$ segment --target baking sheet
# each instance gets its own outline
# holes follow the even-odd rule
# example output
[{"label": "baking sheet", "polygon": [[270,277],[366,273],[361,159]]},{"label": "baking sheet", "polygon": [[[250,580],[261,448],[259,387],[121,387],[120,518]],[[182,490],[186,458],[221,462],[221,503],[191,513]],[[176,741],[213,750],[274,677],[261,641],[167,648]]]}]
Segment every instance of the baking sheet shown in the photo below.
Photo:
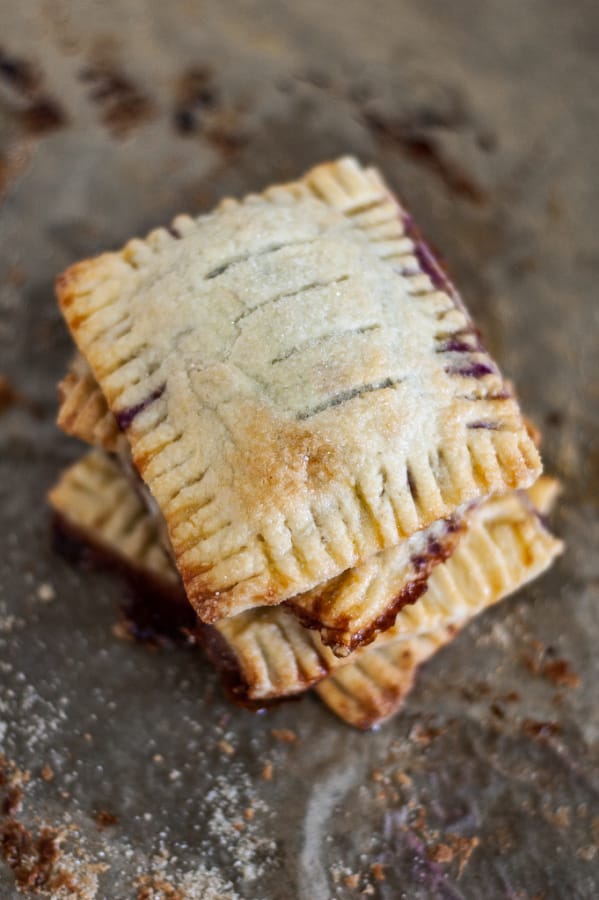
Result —
[{"label": "baking sheet", "polygon": [[[63,882],[71,896],[109,898],[241,897],[247,900],[352,898],[596,897],[599,891],[598,713],[597,709],[599,405],[597,282],[599,83],[596,40],[599,12],[594,4],[522,3],[351,2],[335,4],[108,1],[1,4],[0,8],[0,351],[0,607],[0,749],[31,777],[11,799],[38,867],[0,864],[0,897],[16,897],[16,881]],[[551,573],[472,625],[424,669],[403,714],[374,734],[358,734],[334,719],[312,696],[257,715],[228,706],[216,677],[195,651],[145,648],[120,640],[113,627],[126,590],[115,576],[76,571],[52,551],[44,494],[61,469],[82,451],[54,427],[55,388],[72,348],[52,297],[52,278],[72,261],[143,233],[179,212],[207,210],[219,198],[299,175],[308,165],[349,151],[381,167],[451,268],[492,349],[519,387],[525,409],[543,430],[545,467],[565,481],[555,525],[569,549]],[[57,858],[42,868],[47,845]]]}]

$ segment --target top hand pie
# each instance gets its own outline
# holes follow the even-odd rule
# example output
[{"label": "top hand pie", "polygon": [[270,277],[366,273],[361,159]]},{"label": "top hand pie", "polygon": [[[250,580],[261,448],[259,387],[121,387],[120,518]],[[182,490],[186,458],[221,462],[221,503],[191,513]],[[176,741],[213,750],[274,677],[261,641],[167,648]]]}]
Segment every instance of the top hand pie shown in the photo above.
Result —
[{"label": "top hand pie", "polygon": [[459,298],[404,211],[375,171],[347,159],[315,168],[300,180],[239,201],[224,201],[213,213],[194,219],[179,216],[170,230],[158,230],[120,250],[75,265],[57,280],[59,302],[80,351],[88,363],[119,428],[128,437],[133,463],[157,502],[188,597],[204,621],[214,622],[253,607],[278,604],[291,598],[305,613],[315,588],[399,544],[484,497],[531,485],[541,471],[539,456],[505,380],[483,346]]}]

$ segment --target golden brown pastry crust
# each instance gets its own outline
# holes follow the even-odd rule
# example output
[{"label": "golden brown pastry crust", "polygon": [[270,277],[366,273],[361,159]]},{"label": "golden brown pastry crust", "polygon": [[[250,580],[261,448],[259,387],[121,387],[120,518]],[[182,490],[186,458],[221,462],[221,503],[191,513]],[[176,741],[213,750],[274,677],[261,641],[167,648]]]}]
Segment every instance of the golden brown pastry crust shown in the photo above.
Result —
[{"label": "golden brown pastry crust", "polygon": [[[423,598],[399,612],[394,624],[369,647],[360,649],[343,659],[336,657],[315,632],[307,630],[284,607],[249,610],[205,629],[220,637],[215,662],[223,660],[222,647],[227,649],[227,667],[230,674],[232,660],[237,662],[237,681],[233,693],[239,698],[261,701],[302,692],[332,672],[340,671],[344,666],[358,665],[363,656],[394,643],[401,643],[440,633],[467,620],[543,572],[561,550],[562,544],[548,532],[525,492],[515,492],[502,498],[492,498],[472,512],[467,533],[453,556],[434,570]],[[116,462],[96,450],[68,469],[50,495],[52,507],[89,539],[138,568],[146,568],[176,585],[178,576],[159,540],[158,531],[145,508]],[[548,510],[555,496],[554,480],[543,477],[531,492],[542,514]],[[353,684],[352,675],[342,684]],[[332,687],[325,695],[336,696]]]},{"label": "golden brown pastry crust", "polygon": [[367,645],[392,626],[400,610],[417,602],[426,590],[428,579],[436,567],[452,555],[468,526],[468,511],[464,510],[448,519],[441,519],[397,545],[372,556],[366,561],[307,593],[290,598],[285,604],[296,615],[303,626],[317,630],[321,639],[338,657],[346,656],[358,647]]},{"label": "golden brown pastry crust", "polygon": [[47,496],[52,509],[88,540],[129,565],[174,586],[179,584],[179,578],[167,551],[160,541],[159,529],[142,501],[115,460],[98,450],[94,450],[65,470]]},{"label": "golden brown pastry crust", "polygon": [[[301,691],[327,674],[358,662],[362,656],[394,642],[414,639],[466,621],[516,590],[542,573],[562,550],[562,543],[550,534],[524,492],[514,492],[504,497],[490,499],[472,512],[466,533],[452,556],[433,570],[425,593],[417,602],[402,609],[391,627],[377,637],[375,642],[343,658],[335,657],[318,637],[302,628],[279,609],[248,611],[216,626],[239,661],[244,693],[253,699],[266,698]],[[544,478],[535,493],[538,498],[550,503],[553,479]]]},{"label": "golden brown pastry crust", "polygon": [[398,712],[415,682],[419,667],[453,638],[468,623],[467,619],[452,626],[442,627],[426,634],[409,637],[401,641],[392,641],[364,652],[352,663],[334,672],[317,684],[315,689],[321,699],[336,715],[347,723],[361,729],[368,729],[380,724]]},{"label": "golden brown pastry crust", "polygon": [[160,505],[189,598],[205,621],[214,622],[255,606],[278,603],[315,587],[433,523],[470,500],[532,483],[541,470],[538,455],[498,369],[482,347],[457,295],[378,174],[348,159],[315,168],[298,182],[269,189],[242,202],[226,201],[210,216],[176,219],[172,231],[160,230],[115,252],[73,266],[57,282],[58,299],[74,337],[131,444],[134,462]]},{"label": "golden brown pastry crust", "polygon": [[75,354],[68,371],[59,384],[59,408],[57,424],[65,433],[78,438],[91,445],[100,447],[109,452],[116,451],[119,441],[123,436],[114,416],[109,409],[105,398],[91,370],[81,355]]}]

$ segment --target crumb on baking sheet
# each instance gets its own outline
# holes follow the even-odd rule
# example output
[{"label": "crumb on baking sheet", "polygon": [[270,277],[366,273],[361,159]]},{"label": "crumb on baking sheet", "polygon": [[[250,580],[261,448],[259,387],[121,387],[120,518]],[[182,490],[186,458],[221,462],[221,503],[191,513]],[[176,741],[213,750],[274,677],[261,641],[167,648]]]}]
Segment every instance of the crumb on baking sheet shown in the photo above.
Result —
[{"label": "crumb on baking sheet", "polygon": [[411,777],[405,772],[400,770],[396,770],[393,777],[396,782],[403,787],[409,787],[413,784]]},{"label": "crumb on baking sheet", "polygon": [[25,795],[25,787],[31,780],[30,773],[21,770],[12,762],[0,755],[0,784],[4,792],[0,802],[0,857],[12,872],[17,890],[21,893],[32,893],[52,898],[67,897],[71,900],[94,900],[97,896],[98,874],[106,870],[107,864],[90,862],[82,852],[65,852],[65,845],[74,826],[54,826],[44,822],[27,825],[15,816],[21,809]]},{"label": "crumb on baking sheet", "polygon": [[545,661],[540,672],[549,680],[553,681],[557,685],[575,689],[580,687],[581,681],[580,677],[574,670],[568,660],[561,658],[556,658]]},{"label": "crumb on baking sheet", "polygon": [[480,839],[476,836],[467,837],[454,835],[453,838],[453,848],[458,858],[458,869],[457,876],[460,880],[464,870],[468,863],[473,852],[480,845]]},{"label": "crumb on baking sheet", "polygon": [[44,89],[42,73],[39,67],[26,59],[0,48],[0,83],[6,90],[10,99],[9,109],[14,118],[20,122],[26,132],[31,135],[41,135],[64,126],[69,119],[59,102]]},{"label": "crumb on baking sheet", "polygon": [[89,99],[99,106],[103,123],[114,137],[121,138],[127,137],[135,128],[151,119],[155,114],[155,106],[147,93],[113,60],[103,59],[83,68],[80,73],[80,79],[89,85]]},{"label": "crumb on baking sheet", "polygon": [[30,95],[39,88],[41,81],[41,74],[38,67],[26,59],[11,52],[0,46],[0,81],[7,87],[20,94]]},{"label": "crumb on baking sheet", "polygon": [[[18,407],[24,410],[34,417],[40,419],[43,415],[43,411],[39,404],[34,400],[28,397],[21,391],[16,388],[8,377],[4,374],[0,373],[0,414],[5,412],[14,407]],[[0,197],[2,192],[2,162],[0,159]]]},{"label": "crumb on baking sheet", "polygon": [[4,412],[8,408],[18,402],[18,394],[6,375],[0,374],[0,413]]},{"label": "crumb on baking sheet", "polygon": [[531,637],[526,642],[527,647],[522,657],[522,661],[530,673],[541,676],[558,686],[573,689],[579,688],[581,684],[581,678],[567,659],[557,656],[555,648],[551,646],[547,646],[537,638]]},{"label": "crumb on baking sheet", "polygon": [[213,80],[213,71],[206,65],[191,67],[183,72],[178,81],[176,88],[176,101],[172,119],[175,130],[183,136],[188,136],[194,133],[201,127],[204,114],[218,104],[218,93]]},{"label": "crumb on baking sheet", "polygon": [[376,881],[381,882],[385,881],[386,879],[384,868],[383,864],[379,862],[371,863],[370,871]]},{"label": "crumb on baking sheet", "polygon": [[223,738],[217,742],[217,746],[221,752],[227,756],[232,756],[235,752],[235,748],[231,742]]},{"label": "crumb on baking sheet", "polygon": [[571,811],[569,806],[564,805],[560,806],[554,811],[546,807],[543,808],[543,816],[549,823],[559,828],[566,828],[570,826],[571,820]]},{"label": "crumb on baking sheet", "polygon": [[48,603],[55,599],[56,595],[55,589],[50,583],[44,582],[38,585],[36,593],[37,597],[40,601],[44,603]]},{"label": "crumb on baking sheet", "polygon": [[425,747],[429,745],[433,740],[442,734],[442,729],[431,725],[427,726],[417,723],[416,723],[410,731],[410,740],[414,741]]},{"label": "crumb on baking sheet", "polygon": [[243,900],[235,890],[231,882],[226,879],[215,869],[202,865],[189,872],[171,871],[169,864],[169,854],[164,852],[152,858],[150,872],[139,874],[134,883],[136,890],[133,900]]},{"label": "crumb on baking sheet", "polygon": [[[264,829],[264,816],[268,809],[257,793],[249,773],[232,761],[237,768],[233,776],[217,775],[205,796],[205,808],[208,812],[201,848],[206,855],[197,866],[183,866],[183,857],[168,851],[163,842],[159,860],[140,860],[132,896],[144,898],[194,900],[241,900],[233,883],[238,878],[247,884],[258,880],[274,866],[276,844]],[[15,817],[32,776],[0,756],[0,856],[12,871],[18,891],[56,898],[63,896],[76,900],[96,900],[100,897],[98,876],[108,868],[107,863],[90,860],[85,849],[83,827],[75,824],[68,813],[62,823],[55,825],[25,813],[23,819]],[[100,832],[119,824],[113,812],[101,808],[93,818]],[[31,782],[40,786],[56,778],[53,771],[47,763],[38,772],[38,780]],[[230,877],[223,876],[221,861],[214,865],[223,855],[229,859]],[[144,821],[152,820],[151,814],[145,814]],[[182,777],[182,772],[171,770]]]},{"label": "crumb on baking sheet", "polygon": [[428,848],[428,852],[429,858],[438,863],[448,863],[452,861],[454,857],[454,851],[448,844],[438,843]]},{"label": "crumb on baking sheet", "polygon": [[94,817],[99,830],[116,825],[118,824],[119,820],[117,816],[105,810],[99,810]]},{"label": "crumb on baking sheet", "polygon": [[562,730],[561,726],[558,722],[552,721],[543,721],[527,718],[522,721],[521,729],[524,734],[531,738],[542,741],[547,740],[560,735]]},{"label": "crumb on baking sheet", "polygon": [[0,805],[0,813],[4,816],[12,816],[21,809],[24,794],[23,790],[19,785],[15,784],[8,789]]},{"label": "crumb on baking sheet", "polygon": [[457,860],[457,879],[460,879],[466,866],[473,852],[480,843],[480,839],[476,836],[465,837],[451,832],[443,835],[445,840],[435,843],[427,849],[428,858],[439,864],[448,865]]},{"label": "crumb on baking sheet", "polygon": [[47,95],[41,95],[19,112],[19,119],[27,133],[34,135],[42,135],[63,127],[67,124],[68,118],[65,112],[57,100]]},{"label": "crumb on baking sheet", "polygon": [[271,729],[271,735],[277,740],[284,743],[291,743],[295,742],[298,738],[296,732],[291,729],[286,728],[282,728],[278,729],[274,728],[276,729]]},{"label": "crumb on baking sheet", "polygon": [[521,701],[521,696],[519,692],[515,691],[510,691],[498,698],[505,703],[515,703]]},{"label": "crumb on baking sheet", "polygon": [[594,860],[598,849],[596,845],[589,844],[581,847],[577,849],[576,854],[577,858],[581,859],[587,862]]}]

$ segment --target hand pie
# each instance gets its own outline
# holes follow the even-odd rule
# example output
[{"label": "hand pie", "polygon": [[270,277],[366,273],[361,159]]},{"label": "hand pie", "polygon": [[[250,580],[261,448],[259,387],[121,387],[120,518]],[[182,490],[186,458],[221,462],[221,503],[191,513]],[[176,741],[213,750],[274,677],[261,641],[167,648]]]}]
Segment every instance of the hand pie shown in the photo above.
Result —
[{"label": "hand pie", "polygon": [[[118,251],[73,265],[57,282],[58,299],[71,332],[131,450],[133,464],[149,488],[166,524],[175,561],[190,601],[205,622],[214,623],[253,608],[276,605],[311,591],[487,496],[531,485],[540,472],[540,460],[507,384],[482,345],[459,297],[377,172],[345,159],[316,167],[300,180],[238,201],[225,201],[210,215],[177,218],[170,230],[160,229]],[[340,644],[351,650],[353,637],[341,633]]]},{"label": "hand pie", "polygon": [[[517,492],[483,502],[470,516],[467,532],[453,555],[433,571],[426,593],[416,604],[404,607],[391,627],[372,644],[342,659],[335,656],[314,631],[305,629],[285,607],[250,610],[210,627],[185,617],[181,623],[204,644],[215,664],[222,669],[235,698],[260,702],[299,693],[320,681],[318,692],[330,707],[349,722],[365,728],[391,715],[399,705],[413,679],[417,666],[448,640],[476,614],[516,590],[546,569],[561,550],[561,543],[550,535],[539,514],[547,512],[553,501],[555,482],[543,476],[529,493]],[[51,504],[64,525],[86,542],[103,551],[107,562],[118,562],[133,576],[146,575],[153,595],[160,592],[173,606],[173,618],[180,616],[177,606],[186,609],[184,593],[175,568],[161,542],[158,527],[116,462],[96,450],[68,469],[50,494]]]}]

